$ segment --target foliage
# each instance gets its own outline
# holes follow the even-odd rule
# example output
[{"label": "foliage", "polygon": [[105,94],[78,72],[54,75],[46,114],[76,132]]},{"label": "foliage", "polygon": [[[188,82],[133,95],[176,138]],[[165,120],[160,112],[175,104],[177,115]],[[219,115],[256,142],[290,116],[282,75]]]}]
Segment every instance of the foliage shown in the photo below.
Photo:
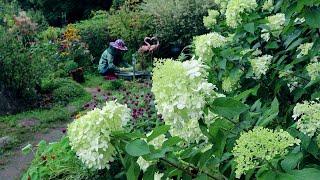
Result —
[{"label": "foliage", "polygon": [[[90,177],[90,172],[81,162],[76,156],[74,152],[71,150],[71,146],[69,144],[69,140],[66,136],[58,142],[48,144],[44,141],[40,142],[37,147],[37,151],[31,165],[21,179],[25,180],[32,179],[36,180],[41,179],[84,179]],[[28,151],[32,147],[28,146],[23,151]]]},{"label": "foliage", "polygon": [[42,92],[47,93],[52,93],[53,99],[55,102],[59,103],[66,104],[76,99],[85,95],[86,95],[86,93],[83,87],[79,84],[69,79],[53,79],[55,80],[47,79],[43,79],[41,86],[41,88]]},{"label": "foliage", "polygon": [[110,40],[107,22],[108,24],[108,19],[107,12],[103,11],[98,11],[93,13],[93,17],[89,19],[85,20],[79,22],[74,24],[75,28],[79,30],[79,34],[82,38],[81,37],[82,41],[88,44],[88,48],[93,56],[93,57],[97,59],[100,58],[101,54],[107,47]]},{"label": "foliage", "polygon": [[111,5],[111,1],[102,1],[100,0],[96,1],[80,0],[82,1],[70,0],[60,0],[56,1],[48,0],[19,0],[22,1],[28,1],[24,3],[25,8],[26,7],[28,6],[43,13],[46,19],[49,23],[50,25],[55,26],[61,26],[66,24],[67,22],[72,23],[78,20],[80,20],[88,16],[92,10],[106,9],[107,11]]},{"label": "foliage", "polygon": [[127,46],[134,51],[138,49],[139,46],[145,37],[150,35],[152,33],[151,28],[152,27],[151,20],[150,16],[143,13],[139,11],[132,11],[124,8],[117,11],[112,11],[108,18],[108,23],[107,25],[109,30],[110,36],[112,39],[116,39],[120,38],[124,40],[125,41]]},{"label": "foliage", "polygon": [[192,0],[146,0],[142,5],[143,12],[151,16],[154,28],[153,31],[160,41],[162,45],[171,44],[175,44],[185,46],[191,41],[193,36],[201,34],[206,31],[202,21],[204,15],[206,15],[208,9],[213,7],[214,3],[213,1],[199,0],[196,1]]}]

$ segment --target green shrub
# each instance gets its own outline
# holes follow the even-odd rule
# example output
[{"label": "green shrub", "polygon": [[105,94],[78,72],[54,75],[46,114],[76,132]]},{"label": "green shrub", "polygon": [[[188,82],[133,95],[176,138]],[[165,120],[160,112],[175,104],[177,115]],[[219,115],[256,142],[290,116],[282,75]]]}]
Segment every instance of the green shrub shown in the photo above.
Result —
[{"label": "green shrub", "polygon": [[108,26],[111,38],[113,39],[122,38],[130,49],[134,51],[137,51],[140,45],[143,41],[145,37],[151,35],[152,33],[151,29],[152,25],[151,17],[139,11],[132,11],[125,8],[119,9],[121,10],[111,12],[108,18]]},{"label": "green shrub", "polygon": [[109,43],[110,40],[108,31],[107,20],[107,13],[104,11],[98,11],[93,13],[93,17],[87,20],[85,20],[75,24],[74,25],[79,31],[79,35],[81,36],[81,40],[86,43],[88,44],[90,52],[94,57],[96,60],[99,59],[102,53],[107,47]]},{"label": "green shrub", "polygon": [[152,18],[154,28],[153,30],[155,34],[160,40],[163,45],[170,43],[171,44],[186,46],[191,41],[193,36],[196,35],[201,34],[205,32],[205,28],[202,20],[204,15],[206,15],[208,9],[213,7],[215,1],[199,0],[146,0],[144,4],[142,4],[143,13],[153,17]]},{"label": "green shrub", "polygon": [[117,80],[111,81],[107,81],[101,85],[101,87],[102,89],[107,91],[110,90],[117,90],[122,87],[123,87],[124,83],[124,80],[119,79]]},{"label": "green shrub", "polygon": [[[22,180],[35,179],[88,179],[91,173],[88,169],[84,167],[82,163],[77,157],[75,153],[71,149],[68,138],[64,137],[58,142],[48,144],[44,141],[42,141],[38,144],[37,151],[31,165],[28,169],[26,173],[23,175]],[[23,149],[26,153],[31,147],[30,146]]]},{"label": "green shrub", "polygon": [[53,79],[55,80],[48,79],[44,79],[41,85],[41,89],[43,93],[52,93],[53,98],[55,102],[59,103],[66,104],[76,99],[85,95],[86,95],[86,93],[84,89],[81,85],[70,79]]}]

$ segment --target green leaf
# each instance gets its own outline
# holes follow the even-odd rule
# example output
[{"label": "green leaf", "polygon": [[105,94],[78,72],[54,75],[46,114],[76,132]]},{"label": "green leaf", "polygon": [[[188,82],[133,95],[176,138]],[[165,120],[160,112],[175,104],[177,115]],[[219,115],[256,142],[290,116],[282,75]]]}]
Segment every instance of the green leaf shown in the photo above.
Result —
[{"label": "green leaf", "polygon": [[214,155],[218,157],[221,157],[224,151],[224,150],[226,143],[227,137],[229,133],[228,133],[234,126],[231,122],[225,119],[221,119],[217,120],[211,125],[209,129],[209,133],[211,137],[211,139],[209,139],[213,142],[213,146],[212,148],[214,151]]},{"label": "green leaf", "polygon": [[131,164],[128,170],[127,169],[126,177],[127,175],[127,180],[134,180],[138,179],[139,173],[140,173],[140,169],[138,165],[135,161],[131,161]]},{"label": "green leaf", "polygon": [[320,178],[320,171],[319,169],[311,168],[304,168],[306,169],[298,170],[294,170],[290,172],[287,173],[292,176],[293,178],[294,176],[294,180],[316,180]]},{"label": "green leaf", "polygon": [[256,124],[256,126],[266,126],[270,123],[276,118],[279,112],[279,103],[277,99],[278,98],[275,98],[272,103],[270,108],[267,109],[259,119]]},{"label": "green leaf", "polygon": [[303,153],[301,152],[297,152],[299,153],[290,153],[281,163],[281,167],[287,172],[293,170],[303,158]]},{"label": "green leaf", "polygon": [[30,153],[32,149],[32,145],[30,144],[26,145],[23,149],[22,147],[22,151],[23,155],[26,155]]},{"label": "green leaf", "polygon": [[245,31],[252,33],[250,34],[254,34],[254,32],[255,28],[254,23],[249,23],[244,25],[244,30],[247,30]]},{"label": "green leaf", "polygon": [[288,51],[292,50],[300,45],[304,40],[303,38],[300,38],[298,39],[291,44],[286,50],[287,51]]},{"label": "green leaf", "polygon": [[306,8],[305,14],[306,24],[308,25],[312,28],[320,28],[320,9],[319,7],[317,8]]},{"label": "green leaf", "polygon": [[231,98],[228,98],[223,97],[219,98],[216,98],[210,105],[210,110],[215,113],[219,115],[228,119],[232,119],[234,117],[239,116],[239,115],[247,110],[249,110],[248,109],[247,105],[244,104]]},{"label": "green leaf", "polygon": [[238,101],[242,100],[244,101],[251,95],[256,96],[257,94],[257,92],[260,87],[260,85],[258,85],[255,87],[242,92],[234,97],[235,100]]},{"label": "green leaf", "polygon": [[276,41],[271,41],[273,42],[268,43],[266,46],[267,49],[277,49],[279,47]]},{"label": "green leaf", "polygon": [[167,140],[163,143],[163,147],[171,147],[178,144],[179,142],[184,141],[182,139],[176,136],[174,137],[172,137]]},{"label": "green leaf", "polygon": [[128,154],[132,156],[140,156],[145,155],[150,153],[150,150],[148,145],[145,141],[138,139],[136,140],[135,140],[126,145],[125,149]]},{"label": "green leaf", "polygon": [[147,137],[147,141],[149,142],[156,138],[157,137],[168,132],[170,128],[170,126],[168,125],[162,125],[164,126],[159,126],[154,129],[151,135]]}]

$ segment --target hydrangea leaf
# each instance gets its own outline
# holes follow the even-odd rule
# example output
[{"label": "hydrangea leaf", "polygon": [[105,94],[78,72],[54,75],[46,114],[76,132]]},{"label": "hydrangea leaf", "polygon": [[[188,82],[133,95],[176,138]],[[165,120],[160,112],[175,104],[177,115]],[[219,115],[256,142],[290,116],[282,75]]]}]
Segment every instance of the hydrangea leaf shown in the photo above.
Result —
[{"label": "hydrangea leaf", "polygon": [[244,104],[231,98],[219,97],[221,98],[216,98],[210,105],[210,107],[211,111],[228,119],[232,119],[234,117],[238,116],[242,113],[246,111],[249,108]]},{"label": "hydrangea leaf", "polygon": [[125,149],[128,154],[132,156],[136,156],[136,157],[148,154],[150,153],[150,150],[148,144],[143,140],[138,139],[136,140],[135,140],[126,145]]},{"label": "hydrangea leaf", "polygon": [[147,137],[147,141],[149,142],[151,141],[157,137],[168,132],[170,128],[170,126],[168,125],[164,125],[162,126],[156,127],[153,131],[151,135]]}]

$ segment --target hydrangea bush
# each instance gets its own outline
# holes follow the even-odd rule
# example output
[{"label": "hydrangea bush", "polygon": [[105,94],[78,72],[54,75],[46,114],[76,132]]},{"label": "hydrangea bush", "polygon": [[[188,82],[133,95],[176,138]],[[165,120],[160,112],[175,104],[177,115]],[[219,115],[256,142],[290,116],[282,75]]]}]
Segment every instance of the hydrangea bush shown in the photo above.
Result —
[{"label": "hydrangea bush", "polygon": [[[154,95],[157,112],[162,119],[153,121],[146,119],[135,127],[125,127],[130,120],[127,107],[114,102],[109,102],[101,109],[96,109],[76,120],[69,126],[68,131],[71,146],[79,158],[87,167],[112,172],[107,168],[117,167],[119,173],[114,177],[128,179],[318,179],[320,175],[319,148],[319,86],[319,63],[318,65],[320,42],[320,2],[316,0],[303,1],[294,0],[215,0],[216,6],[203,18],[204,24],[211,32],[195,37],[193,45],[195,57],[187,61],[176,61],[172,59],[158,59],[154,65],[152,91]],[[120,167],[116,166],[116,162],[121,163]]]},{"label": "hydrangea bush", "polygon": [[130,110],[125,106],[117,103],[113,101],[109,101],[102,109],[95,109],[89,112],[85,115],[76,120],[68,126],[68,135],[70,140],[70,144],[72,148],[87,167],[97,169],[109,168],[109,162],[114,161],[115,149],[111,142],[111,138],[110,136],[111,132],[120,130],[126,125],[129,120],[130,116]]}]

